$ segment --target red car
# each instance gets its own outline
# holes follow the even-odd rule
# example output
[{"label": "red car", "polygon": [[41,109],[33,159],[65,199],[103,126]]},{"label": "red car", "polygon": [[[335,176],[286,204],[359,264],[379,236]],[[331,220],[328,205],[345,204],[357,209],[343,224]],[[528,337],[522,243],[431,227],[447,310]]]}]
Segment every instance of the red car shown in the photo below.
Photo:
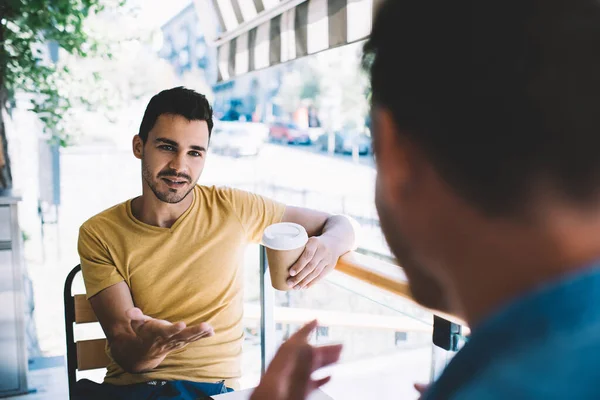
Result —
[{"label": "red car", "polygon": [[307,145],[311,143],[311,140],[309,135],[308,130],[300,128],[296,124],[292,123],[282,122],[277,122],[271,125],[269,133],[269,138],[272,142],[276,142],[292,144],[305,144]]}]

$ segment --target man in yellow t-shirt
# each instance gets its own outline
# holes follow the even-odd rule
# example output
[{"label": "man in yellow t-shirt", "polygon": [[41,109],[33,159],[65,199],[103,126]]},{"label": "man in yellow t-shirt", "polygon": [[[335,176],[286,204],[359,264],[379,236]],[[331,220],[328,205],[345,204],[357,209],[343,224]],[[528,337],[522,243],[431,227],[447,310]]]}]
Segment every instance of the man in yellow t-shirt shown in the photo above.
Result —
[{"label": "man in yellow t-shirt", "polygon": [[354,246],[354,233],[351,222],[343,217],[306,209],[287,206],[260,196],[239,190],[196,185],[205,164],[213,122],[211,109],[205,97],[193,91],[181,87],[163,91],[152,98],[146,110],[138,133],[133,140],[133,154],[141,160],[143,188],[142,195],[106,210],[85,222],[80,230],[78,247],[87,295],[108,339],[107,353],[112,359],[102,386],[85,380],[78,382],[77,398],[156,398],[198,398],[199,394],[217,394],[235,388],[240,374],[240,357],[242,348],[243,276],[241,269],[245,247],[249,243],[258,243],[266,226],[282,221],[299,223],[304,226],[311,237],[301,258],[291,269],[289,285],[297,289],[309,287],[334,268],[339,257]]}]

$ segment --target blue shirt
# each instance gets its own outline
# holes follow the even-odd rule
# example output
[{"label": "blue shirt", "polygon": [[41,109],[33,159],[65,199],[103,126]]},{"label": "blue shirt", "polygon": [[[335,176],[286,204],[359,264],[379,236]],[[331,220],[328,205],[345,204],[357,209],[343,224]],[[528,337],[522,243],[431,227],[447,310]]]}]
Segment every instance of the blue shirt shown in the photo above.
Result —
[{"label": "blue shirt", "polygon": [[424,400],[466,400],[527,399],[543,400],[560,399],[600,399],[600,263],[575,274],[565,277],[559,281],[547,284],[512,302],[474,329],[468,342],[456,355],[426,395]]}]

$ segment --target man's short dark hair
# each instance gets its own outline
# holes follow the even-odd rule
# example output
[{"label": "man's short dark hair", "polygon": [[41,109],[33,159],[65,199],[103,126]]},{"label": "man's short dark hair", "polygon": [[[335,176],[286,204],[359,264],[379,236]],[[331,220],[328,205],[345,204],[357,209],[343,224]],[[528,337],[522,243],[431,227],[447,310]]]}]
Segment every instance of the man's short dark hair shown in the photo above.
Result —
[{"label": "man's short dark hair", "polygon": [[387,0],[381,6],[365,49],[363,61],[370,73],[373,105],[390,109],[399,132],[424,150],[440,175],[464,198],[490,214],[519,211],[535,186],[544,183],[568,200],[586,204],[597,201],[600,187],[600,1],[594,0]]},{"label": "man's short dark hair", "polygon": [[192,90],[182,87],[176,87],[161,92],[152,97],[146,109],[140,126],[139,135],[143,142],[147,140],[149,131],[153,128],[159,116],[164,114],[181,116],[185,118],[189,121],[207,121],[209,133],[209,139],[213,126],[213,111],[208,101],[205,96]]}]

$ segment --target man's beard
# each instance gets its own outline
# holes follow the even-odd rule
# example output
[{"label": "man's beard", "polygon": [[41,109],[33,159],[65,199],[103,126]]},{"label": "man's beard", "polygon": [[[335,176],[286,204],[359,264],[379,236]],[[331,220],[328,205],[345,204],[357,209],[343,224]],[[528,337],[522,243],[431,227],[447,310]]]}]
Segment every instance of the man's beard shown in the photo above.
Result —
[{"label": "man's beard", "polygon": [[157,180],[161,177],[174,177],[183,178],[190,184],[190,188],[183,194],[181,194],[177,191],[172,191],[168,189],[165,191],[160,191],[158,188],[158,182],[154,180],[151,172],[142,157],[142,175],[144,180],[148,185],[154,194],[160,201],[172,204],[176,204],[184,200],[193,189],[195,185],[191,184],[192,180],[191,177],[187,176],[177,175],[175,171],[161,171],[158,175]]},{"label": "man's beard", "polygon": [[394,213],[390,211],[384,201],[376,194],[376,206],[380,219],[380,225],[390,249],[407,275],[411,292],[414,300],[425,307],[442,311],[448,311],[448,306],[443,289],[439,283],[427,272],[423,265],[416,261],[411,247],[403,234],[399,225],[393,217]]}]

